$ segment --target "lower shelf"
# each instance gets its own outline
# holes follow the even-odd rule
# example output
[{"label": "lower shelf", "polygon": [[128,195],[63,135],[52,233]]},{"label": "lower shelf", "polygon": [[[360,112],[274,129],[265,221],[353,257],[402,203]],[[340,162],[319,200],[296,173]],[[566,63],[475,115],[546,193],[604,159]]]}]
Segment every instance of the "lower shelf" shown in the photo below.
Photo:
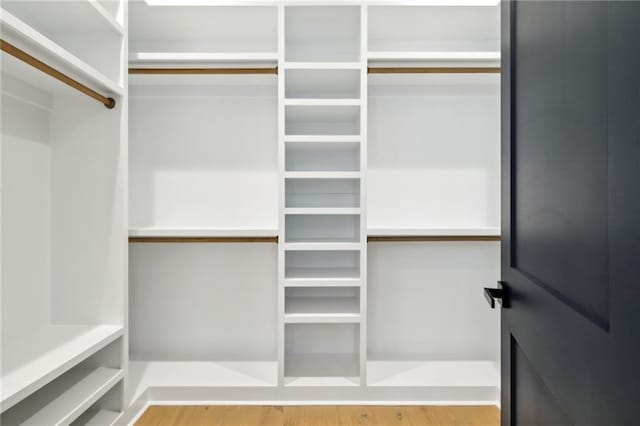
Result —
[{"label": "lower shelf", "polygon": [[300,355],[287,355],[285,361],[285,386],[358,386],[360,385],[359,368],[359,360],[356,355],[348,354],[304,354]]},{"label": "lower shelf", "polygon": [[268,387],[277,385],[277,361],[219,361],[215,362],[193,361],[133,361],[129,363],[130,372],[129,381],[135,400],[149,388],[158,387]]},{"label": "lower shelf", "polygon": [[435,361],[367,361],[367,372],[368,386],[377,387],[500,387],[500,368],[496,362],[488,361]]},{"label": "lower shelf", "polygon": [[95,426],[100,426],[113,425],[119,417],[121,413],[113,411],[107,410],[88,410],[75,421],[72,425]]},{"label": "lower shelf", "polygon": [[81,361],[85,359],[122,335],[124,329],[120,326],[71,326],[60,325],[46,327],[23,335],[15,339],[3,338],[2,359],[2,410],[4,411]]},{"label": "lower shelf", "polygon": [[119,369],[100,367],[92,369],[77,368],[72,370],[32,396],[29,401],[24,402],[2,414],[2,423],[6,425],[50,425],[69,424],[80,417],[85,411],[119,382],[123,377],[123,371]]}]

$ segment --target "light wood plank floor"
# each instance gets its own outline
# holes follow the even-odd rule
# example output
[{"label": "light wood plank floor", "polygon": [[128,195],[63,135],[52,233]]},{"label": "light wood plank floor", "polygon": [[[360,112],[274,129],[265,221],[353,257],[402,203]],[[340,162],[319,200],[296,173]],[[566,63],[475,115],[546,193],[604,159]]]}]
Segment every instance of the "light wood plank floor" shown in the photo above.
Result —
[{"label": "light wood plank floor", "polygon": [[499,409],[494,406],[150,406],[135,425],[140,426],[180,426],[184,425],[233,426],[346,426],[358,425],[381,426],[499,426]]}]

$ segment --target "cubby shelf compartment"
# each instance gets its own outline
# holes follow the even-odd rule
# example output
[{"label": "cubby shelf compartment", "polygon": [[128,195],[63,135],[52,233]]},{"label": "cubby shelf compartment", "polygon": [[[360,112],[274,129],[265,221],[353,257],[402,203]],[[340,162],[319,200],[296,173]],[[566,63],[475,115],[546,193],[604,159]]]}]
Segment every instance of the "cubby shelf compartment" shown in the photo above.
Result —
[{"label": "cubby shelf compartment", "polygon": [[285,325],[285,358],[284,367],[285,385],[312,386],[335,386],[339,383],[346,386],[359,384],[360,370],[359,353],[360,325],[356,323],[302,323],[296,324],[290,323]]},{"label": "cubby shelf compartment", "polygon": [[360,105],[285,105],[285,135],[359,135],[361,130],[360,127]]},{"label": "cubby shelf compartment", "polygon": [[[6,10],[0,8],[0,26],[2,39],[11,43],[59,71],[77,80],[81,83],[89,85],[92,89],[102,91],[114,95],[123,95],[124,91],[123,87],[81,59],[36,30]],[[40,72],[21,62],[15,61],[21,64],[14,67],[11,63],[3,63],[3,71],[13,75],[23,80],[26,76],[34,75],[35,85],[39,86],[38,81],[51,79],[47,77],[43,77]]]},{"label": "cubby shelf compartment", "polygon": [[360,57],[360,6],[285,6],[285,61],[304,62],[316,61],[321,62],[356,62]]},{"label": "cubby shelf compartment", "polygon": [[359,362],[357,356],[345,354],[311,354],[307,355],[289,355],[286,362],[285,386],[296,387],[329,387],[360,386],[360,378],[358,375],[358,368]]},{"label": "cubby shelf compartment", "polygon": [[285,271],[284,278],[289,285],[301,285],[318,283],[316,287],[323,283],[327,283],[357,285],[360,279],[360,254],[359,250],[345,251],[294,251],[285,251]]},{"label": "cubby shelf compartment", "polygon": [[298,215],[290,214],[285,216],[285,243],[352,243],[360,241],[360,215]]},{"label": "cubby shelf compartment", "polygon": [[288,287],[285,291],[285,323],[345,323],[360,322],[360,312],[359,287],[306,287],[302,288]]},{"label": "cubby shelf compartment", "polygon": [[299,171],[308,172],[312,171],[331,172],[356,172],[360,170],[360,147],[359,143],[342,143],[322,142],[298,144],[285,143],[285,171]]},{"label": "cubby shelf compartment", "polygon": [[123,377],[123,370],[114,368],[99,367],[92,369],[76,368],[51,384],[52,389],[46,388],[38,392],[37,399],[34,404],[41,407],[33,416],[26,410],[34,408],[30,406],[22,410],[22,406],[17,406],[2,415],[3,424],[10,425],[18,424],[31,425],[54,425],[69,424],[82,415],[85,411],[119,382]]},{"label": "cubby shelf compartment", "polygon": [[2,404],[2,410],[9,408],[49,382],[123,335],[123,328],[119,326],[106,326],[50,326],[11,341],[3,340]]}]

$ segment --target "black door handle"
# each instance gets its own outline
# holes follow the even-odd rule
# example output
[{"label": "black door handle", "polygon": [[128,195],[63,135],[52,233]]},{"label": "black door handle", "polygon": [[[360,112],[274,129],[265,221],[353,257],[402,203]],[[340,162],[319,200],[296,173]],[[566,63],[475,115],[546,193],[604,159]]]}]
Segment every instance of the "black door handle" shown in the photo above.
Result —
[{"label": "black door handle", "polygon": [[495,307],[495,302],[497,298],[499,300],[502,307],[507,307],[506,300],[506,290],[503,285],[503,282],[499,281],[498,284],[498,288],[484,288],[484,295],[488,302],[491,308],[494,309]]}]

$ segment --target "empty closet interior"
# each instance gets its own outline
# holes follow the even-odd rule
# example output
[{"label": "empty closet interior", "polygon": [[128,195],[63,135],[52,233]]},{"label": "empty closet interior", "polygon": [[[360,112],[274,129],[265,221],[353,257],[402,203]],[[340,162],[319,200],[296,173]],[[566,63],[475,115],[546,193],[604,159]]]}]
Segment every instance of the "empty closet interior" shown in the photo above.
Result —
[{"label": "empty closet interior", "polygon": [[2,319],[1,424],[83,424],[92,420],[114,421],[125,408],[123,382],[126,366],[125,314],[126,310],[126,179],[126,77],[122,54],[126,49],[123,3],[106,1],[96,2],[30,2],[9,0],[1,2],[1,123],[1,205]]},{"label": "empty closet interior", "polygon": [[[46,418],[61,424],[128,424],[147,404],[176,402],[283,402],[496,403],[499,398],[499,315],[486,307],[481,288],[499,279],[499,8],[497,2],[362,3],[226,2],[150,0],[94,0],[30,2],[7,0],[2,2],[2,422],[35,424]],[[81,87],[57,78],[11,48],[17,48],[74,80]]]}]

